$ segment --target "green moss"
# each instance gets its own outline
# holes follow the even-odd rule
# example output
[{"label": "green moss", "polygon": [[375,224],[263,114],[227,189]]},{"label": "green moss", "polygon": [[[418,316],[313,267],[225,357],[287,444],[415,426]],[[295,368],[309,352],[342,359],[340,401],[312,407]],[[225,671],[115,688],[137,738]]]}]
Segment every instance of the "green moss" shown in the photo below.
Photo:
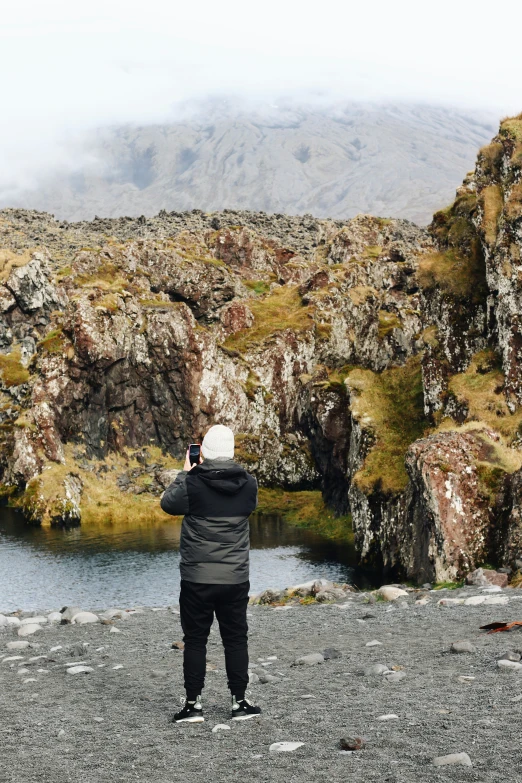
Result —
[{"label": "green moss", "polygon": [[441,589],[451,590],[458,589],[464,585],[464,580],[454,582],[446,581],[436,583],[433,587],[434,590],[443,590]]},{"label": "green moss", "polygon": [[64,337],[62,329],[58,328],[51,331],[37,344],[42,351],[53,354],[63,353],[66,346],[66,341]]},{"label": "green moss", "polygon": [[408,482],[408,477],[404,464],[404,458],[409,445],[426,433],[429,424],[424,414],[422,376],[419,357],[414,357],[401,367],[391,368],[379,374],[369,370],[355,369],[348,376],[347,385],[350,392],[353,415],[362,422],[363,427],[373,433],[374,443],[354,480],[364,492],[381,491],[387,494],[403,491]]},{"label": "green moss", "polygon": [[372,259],[378,259],[382,252],[382,246],[378,245],[374,246],[369,245],[365,247],[363,255],[367,258]]},{"label": "green moss", "polygon": [[250,400],[254,400],[256,395],[257,390],[259,389],[262,384],[261,383],[258,375],[250,369],[246,381],[243,385],[243,387],[247,396]]},{"label": "green moss", "polygon": [[30,377],[29,371],[21,364],[21,354],[19,349],[15,349],[9,354],[0,354],[0,373],[4,386],[9,388],[27,383]]},{"label": "green moss", "polygon": [[395,329],[401,327],[401,323],[396,314],[385,310],[380,310],[378,314],[378,337],[382,340],[387,336]]},{"label": "green moss", "polygon": [[256,294],[261,295],[268,293],[270,289],[270,283],[264,280],[245,280],[244,283],[247,287],[254,291]]},{"label": "green moss", "polygon": [[353,541],[353,537],[351,519],[351,515],[337,516],[331,510],[327,508],[319,491],[310,491],[290,492],[278,489],[259,488],[258,512],[266,514],[281,515],[288,523],[304,528],[311,529],[324,536],[332,539]]},{"label": "green moss", "polygon": [[259,444],[259,437],[245,433],[237,433],[235,436],[235,460],[247,467],[256,464],[259,460],[260,447]]}]

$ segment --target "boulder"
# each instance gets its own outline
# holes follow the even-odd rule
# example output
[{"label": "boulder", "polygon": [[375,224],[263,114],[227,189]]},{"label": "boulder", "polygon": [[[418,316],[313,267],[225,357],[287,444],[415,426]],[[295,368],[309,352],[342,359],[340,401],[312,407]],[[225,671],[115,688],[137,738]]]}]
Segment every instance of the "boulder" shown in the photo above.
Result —
[{"label": "boulder", "polygon": [[377,592],[385,601],[394,601],[402,597],[408,597],[408,593],[404,590],[400,588],[393,586],[389,585],[385,585],[380,588]]},{"label": "boulder", "polygon": [[82,611],[76,614],[75,614],[71,621],[72,624],[77,624],[82,625],[87,624],[96,623],[100,622],[100,618],[96,614],[86,611]]},{"label": "boulder", "polygon": [[32,635],[42,630],[41,626],[37,624],[25,624],[20,626],[18,630],[18,636],[23,637]]},{"label": "boulder", "polygon": [[75,615],[83,611],[78,607],[63,607],[60,613],[62,618],[62,622],[67,623],[71,623]]},{"label": "boulder", "polygon": [[486,587],[490,585],[495,585],[504,588],[508,586],[508,574],[489,569],[477,568],[466,576],[466,584],[478,587]]}]

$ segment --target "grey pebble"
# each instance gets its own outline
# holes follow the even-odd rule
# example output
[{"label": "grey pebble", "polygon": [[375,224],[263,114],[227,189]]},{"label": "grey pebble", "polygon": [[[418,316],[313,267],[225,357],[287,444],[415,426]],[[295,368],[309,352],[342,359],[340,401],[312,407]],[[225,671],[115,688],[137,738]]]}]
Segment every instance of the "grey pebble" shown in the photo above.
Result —
[{"label": "grey pebble", "polygon": [[457,641],[452,644],[450,649],[452,653],[458,653],[456,654],[467,653],[472,653],[476,652],[476,648],[472,645],[470,641],[466,640]]}]

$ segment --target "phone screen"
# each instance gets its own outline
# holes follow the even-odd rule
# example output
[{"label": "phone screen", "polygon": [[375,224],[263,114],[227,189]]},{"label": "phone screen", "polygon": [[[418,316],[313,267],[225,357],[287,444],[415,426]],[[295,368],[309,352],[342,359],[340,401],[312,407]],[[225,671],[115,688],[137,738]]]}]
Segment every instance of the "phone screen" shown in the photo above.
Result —
[{"label": "phone screen", "polygon": [[201,451],[201,444],[190,444],[189,449],[189,460],[191,465],[199,464]]}]

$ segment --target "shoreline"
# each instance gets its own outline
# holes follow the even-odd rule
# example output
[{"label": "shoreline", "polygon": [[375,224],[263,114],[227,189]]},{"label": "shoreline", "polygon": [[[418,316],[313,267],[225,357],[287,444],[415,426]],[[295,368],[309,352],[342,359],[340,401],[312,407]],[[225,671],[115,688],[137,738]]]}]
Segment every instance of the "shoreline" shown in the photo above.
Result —
[{"label": "shoreline", "polygon": [[[198,726],[175,727],[169,722],[182,694],[182,654],[171,645],[183,638],[176,606],[144,607],[105,613],[103,624],[45,624],[31,636],[17,636],[21,626],[0,627],[0,702],[5,730],[0,738],[1,780],[30,783],[37,765],[42,783],[64,783],[74,778],[98,782],[148,780],[172,783],[177,767],[196,782],[204,762],[215,783],[229,782],[231,769],[270,782],[312,780],[344,781],[350,774],[371,783],[388,780],[404,783],[440,783],[477,780],[494,783],[504,775],[506,758],[518,759],[522,678],[515,670],[502,670],[497,663],[508,650],[516,658],[522,651],[522,634],[515,632],[487,635],[479,627],[494,620],[514,620],[522,617],[522,588],[464,587],[453,590],[409,590],[394,601],[372,600],[371,594],[352,592],[338,602],[249,607],[251,694],[264,710],[261,718],[238,725],[230,724],[223,653],[216,626],[209,637],[207,684],[203,694],[206,722]],[[434,757],[451,753],[468,753],[474,768],[433,766]],[[339,741],[348,735],[366,738],[365,750],[341,755]],[[304,742],[294,753],[271,753],[270,745],[283,741]],[[453,643],[468,640],[470,652],[452,652]],[[319,664],[295,663],[310,654]],[[19,621],[35,618],[32,612],[19,615]],[[230,730],[211,731],[219,724],[230,725]],[[78,665],[90,671],[67,672]]]}]

